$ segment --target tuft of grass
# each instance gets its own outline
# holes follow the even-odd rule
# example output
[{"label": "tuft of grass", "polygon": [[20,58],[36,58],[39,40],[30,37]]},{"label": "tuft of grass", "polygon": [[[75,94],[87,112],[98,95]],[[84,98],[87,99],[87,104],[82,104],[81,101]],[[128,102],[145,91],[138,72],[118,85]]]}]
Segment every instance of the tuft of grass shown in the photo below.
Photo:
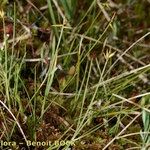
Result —
[{"label": "tuft of grass", "polygon": [[[0,3],[2,9],[0,12],[0,102],[1,105],[0,110],[0,140],[5,141],[16,141],[18,144],[5,147],[1,145],[1,149],[8,148],[14,149],[29,148],[26,143],[27,140],[34,141],[49,141],[53,144],[44,147],[32,146],[36,149],[103,149],[141,149],[146,150],[149,146],[150,140],[149,131],[150,133],[149,96],[149,75],[150,71],[149,52],[149,36],[148,19],[145,18],[146,13],[144,10],[147,6],[148,1],[139,3],[130,1],[126,2],[121,0],[117,2],[112,1],[102,2],[97,0],[91,1],[48,0],[39,2],[27,0],[28,1],[18,1],[7,4],[6,1]],[[55,141],[63,141],[70,140],[74,145],[54,145]],[[19,145],[20,141],[23,145]]]}]

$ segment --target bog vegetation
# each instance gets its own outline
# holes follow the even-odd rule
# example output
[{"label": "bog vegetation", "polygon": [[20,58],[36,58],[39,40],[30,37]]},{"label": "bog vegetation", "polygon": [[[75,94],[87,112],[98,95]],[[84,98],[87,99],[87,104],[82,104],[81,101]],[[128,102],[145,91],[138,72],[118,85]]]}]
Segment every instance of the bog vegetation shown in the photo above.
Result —
[{"label": "bog vegetation", "polygon": [[1,0],[0,3],[0,131],[1,149],[8,149],[19,150],[22,148],[26,149],[49,150],[54,149],[58,150],[62,149],[67,150],[120,150],[129,149],[148,150],[150,147],[150,64],[150,15],[150,0],[107,0],[103,1],[97,0],[42,0],[38,1],[34,0]]}]

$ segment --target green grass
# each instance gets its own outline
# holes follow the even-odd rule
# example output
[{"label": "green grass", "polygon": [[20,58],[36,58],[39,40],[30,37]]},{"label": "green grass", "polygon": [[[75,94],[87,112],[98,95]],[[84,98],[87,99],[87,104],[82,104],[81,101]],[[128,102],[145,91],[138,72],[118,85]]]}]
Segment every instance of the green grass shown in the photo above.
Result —
[{"label": "green grass", "polygon": [[[3,1],[0,5],[0,99],[0,141],[14,142],[18,145],[12,144],[6,146],[0,145],[2,149],[8,148],[17,149],[24,147],[30,149],[34,148],[41,149],[87,149],[103,150],[108,149],[141,149],[145,150],[149,148],[150,138],[150,129],[149,125],[150,121],[149,98],[149,75],[150,71],[149,52],[149,42],[150,32],[148,26],[149,20],[149,16],[145,10],[149,2],[143,0],[141,8],[139,3],[135,1],[133,3],[120,0],[115,3],[112,1],[101,2],[97,0],[91,1],[75,1],[63,0],[59,1],[53,0],[34,2],[27,0],[26,2],[22,1],[11,2]],[[26,144],[27,140],[39,142],[51,141],[52,145],[43,146],[39,147]],[[56,141],[62,142],[63,140],[73,142],[72,146],[68,145],[55,144]]]}]

